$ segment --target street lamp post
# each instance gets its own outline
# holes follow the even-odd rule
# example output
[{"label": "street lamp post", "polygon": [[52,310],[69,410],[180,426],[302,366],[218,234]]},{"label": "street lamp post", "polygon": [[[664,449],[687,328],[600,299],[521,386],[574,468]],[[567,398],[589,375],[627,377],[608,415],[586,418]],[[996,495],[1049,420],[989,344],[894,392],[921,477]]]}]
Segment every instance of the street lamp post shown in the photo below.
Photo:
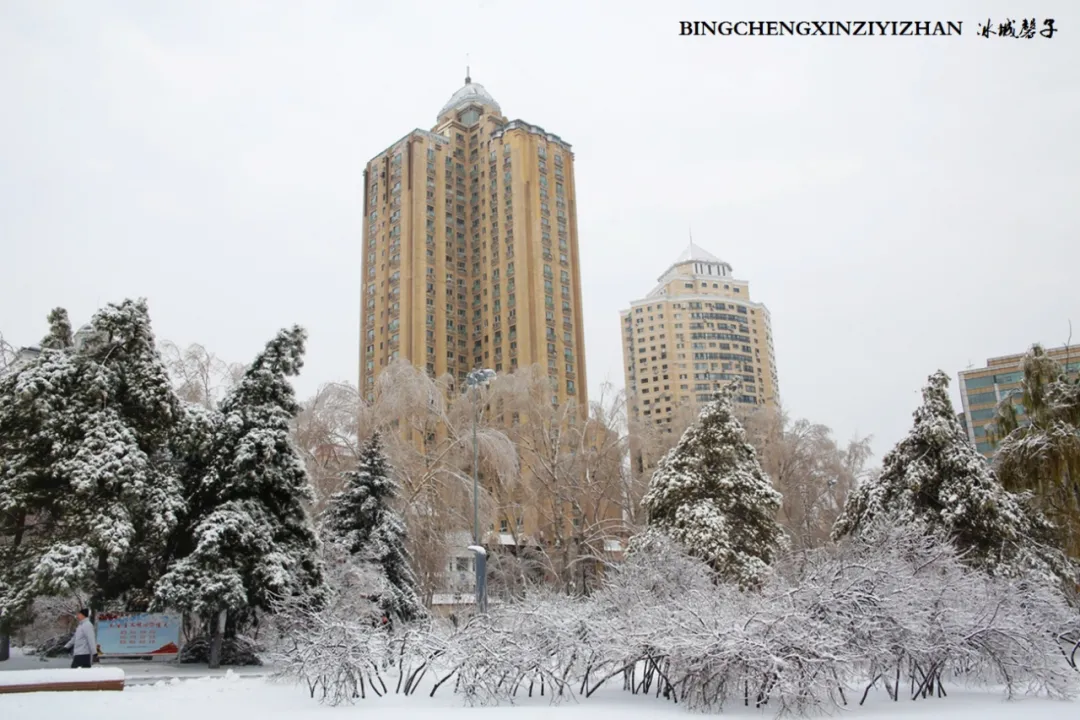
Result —
[{"label": "street lamp post", "polygon": [[466,377],[466,384],[473,392],[473,494],[473,544],[469,548],[474,554],[476,573],[476,599],[478,612],[486,612],[486,551],[481,544],[479,521],[478,444],[479,396],[479,388],[488,384],[496,376],[495,372],[489,369],[477,369],[470,372]]}]

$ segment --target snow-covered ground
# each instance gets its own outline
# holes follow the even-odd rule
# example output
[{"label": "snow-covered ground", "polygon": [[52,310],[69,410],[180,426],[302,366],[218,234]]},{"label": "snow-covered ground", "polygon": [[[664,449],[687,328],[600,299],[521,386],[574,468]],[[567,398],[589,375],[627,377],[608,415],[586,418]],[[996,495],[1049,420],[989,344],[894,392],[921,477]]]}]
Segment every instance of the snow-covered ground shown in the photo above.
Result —
[{"label": "snow-covered ground", "polygon": [[[211,670],[204,664],[187,664],[179,665],[169,661],[157,660],[153,661],[127,660],[95,665],[95,667],[118,667],[124,670],[128,684],[152,682],[163,679],[200,677],[220,675],[225,675],[229,669]],[[0,680],[6,671],[57,669],[70,668],[71,656],[47,658],[26,654],[19,649],[13,649],[11,659],[0,663]],[[269,674],[271,668],[263,667],[241,667],[232,670],[233,674],[244,676],[261,676]]]},{"label": "snow-covered ground", "polygon": [[[359,701],[355,706],[325,707],[310,699],[303,687],[274,684],[263,678],[245,678],[231,673],[227,677],[164,681],[155,684],[129,687],[122,692],[79,692],[0,695],[0,718],[78,718],[82,720],[232,720],[236,718],[291,718],[295,720],[316,720],[320,718],[369,716],[397,720],[677,720],[696,716],[663,700],[630,696],[617,689],[601,691],[588,700],[567,700],[555,707],[545,698],[521,699],[516,706],[474,708],[464,707],[459,696],[441,693],[434,698],[423,696],[404,697],[395,695]],[[883,720],[948,717],[952,720],[1055,720],[1080,717],[1080,702],[1026,698],[1007,702],[1000,694],[955,689],[947,697],[926,700],[890,702],[883,691],[869,698],[865,707],[849,708],[844,716]],[[772,710],[754,711],[740,705],[727,709],[725,716],[772,718]]]},{"label": "snow-covered ground", "polygon": [[125,673],[120,667],[98,667],[81,669],[77,672],[70,669],[41,668],[0,673],[0,687],[53,685],[74,682],[112,682],[125,680]]}]

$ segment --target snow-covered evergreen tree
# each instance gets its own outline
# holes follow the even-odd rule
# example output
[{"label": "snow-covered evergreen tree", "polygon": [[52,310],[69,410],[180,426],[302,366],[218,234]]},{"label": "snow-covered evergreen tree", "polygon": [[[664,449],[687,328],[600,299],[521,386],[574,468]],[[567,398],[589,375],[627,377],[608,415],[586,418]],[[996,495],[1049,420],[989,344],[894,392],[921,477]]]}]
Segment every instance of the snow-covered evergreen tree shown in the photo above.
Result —
[{"label": "snow-covered evergreen tree", "polygon": [[180,405],[159,352],[150,326],[148,309],[144,300],[125,302],[117,306],[108,306],[93,317],[89,329],[93,342],[87,343],[79,352],[112,371],[114,402],[121,404],[124,417],[138,435],[140,448],[147,453],[157,452],[164,447],[169,433],[180,412]]},{"label": "snow-covered evergreen tree", "polygon": [[58,350],[70,348],[73,344],[72,330],[67,311],[60,306],[51,311],[47,318],[50,330],[40,344],[42,349],[54,349]]},{"label": "snow-covered evergreen tree", "polygon": [[928,533],[941,533],[951,538],[965,555],[967,563],[989,572],[1014,573],[1020,563],[1044,569],[1063,568],[1053,553],[1031,552],[1043,547],[1051,528],[1042,516],[1026,507],[1022,498],[1006,491],[994,476],[986,460],[975,450],[958,421],[947,392],[949,378],[943,371],[931,375],[923,392],[923,404],[914,412],[914,427],[884,458],[881,472],[875,479],[857,488],[850,496],[833,530],[834,539],[858,534],[879,522],[888,525],[919,524]]},{"label": "snow-covered evergreen tree", "polygon": [[[220,468],[223,419],[220,413],[197,404],[184,402],[175,429],[170,438],[169,451],[174,460],[173,470],[185,501],[178,515],[178,519],[156,564],[159,569],[159,578],[173,568],[176,562],[193,554],[201,538],[195,530],[214,510],[220,502],[221,479]],[[211,613],[214,608],[192,607],[198,613]],[[239,605],[243,604],[246,596],[240,594],[235,601]],[[160,591],[160,583],[154,590]]]},{"label": "snow-covered evergreen tree", "polygon": [[330,543],[337,544],[349,554],[352,564],[368,566],[372,586],[365,592],[369,596],[378,597],[378,605],[384,613],[408,622],[427,616],[427,612],[417,593],[417,582],[406,545],[406,529],[402,518],[393,508],[399,488],[382,448],[379,434],[375,432],[361,450],[358,469],[344,474],[345,484],[343,489],[331,497],[324,518],[324,538]]},{"label": "snow-covered evergreen tree", "polygon": [[202,437],[191,440],[212,456],[201,458],[191,477],[203,479],[204,486],[197,517],[187,517],[191,535],[185,540],[191,551],[177,560],[157,585],[157,603],[211,616],[222,610],[245,612],[271,608],[276,597],[317,590],[321,583],[321,568],[317,558],[318,542],[305,506],[312,497],[304,464],[290,441],[289,422],[299,409],[289,379],[300,372],[306,334],[300,326],[281,331],[255,360],[242,379],[221,404],[220,413],[205,410],[187,418]]},{"label": "snow-covered evergreen tree", "polygon": [[775,518],[781,499],[760,467],[754,448],[747,442],[744,429],[733,413],[734,383],[724,388],[717,399],[703,408],[698,419],[685,431],[678,444],[661,459],[642,502],[647,512],[649,525],[667,534],[686,548],[691,554],[704,560],[724,579],[749,587],[759,584],[782,544],[783,533]]},{"label": "snow-covered evergreen tree", "polygon": [[165,461],[165,442],[179,407],[157,354],[145,301],[128,301],[99,310],[87,329],[96,342],[77,350],[70,343],[70,325],[62,309],[49,314],[51,329],[40,355],[0,381],[0,510],[3,514],[2,532],[13,540],[4,551],[11,556],[2,563],[13,574],[3,582],[0,604],[9,611],[25,610],[37,595],[85,591],[92,594],[95,606],[109,600],[137,606],[146,604],[145,587],[152,581],[153,558],[173,525],[182,500]]}]

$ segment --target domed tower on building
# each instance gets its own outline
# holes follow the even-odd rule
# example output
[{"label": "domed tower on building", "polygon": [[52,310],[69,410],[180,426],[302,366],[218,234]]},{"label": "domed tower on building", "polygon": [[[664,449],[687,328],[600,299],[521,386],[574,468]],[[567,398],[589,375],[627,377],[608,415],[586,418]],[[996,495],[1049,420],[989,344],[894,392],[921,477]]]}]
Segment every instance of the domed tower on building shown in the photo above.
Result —
[{"label": "domed tower on building", "polygon": [[575,399],[582,408],[587,406],[573,155],[569,142],[542,128],[521,120],[508,120],[494,96],[467,74],[464,83],[439,110],[433,130],[415,129],[370,160],[365,170],[361,316],[360,388],[365,399],[373,399],[375,378],[393,359],[403,356],[435,378],[449,373],[461,388],[469,371],[485,367],[501,373],[536,364],[546,367],[559,400]]}]

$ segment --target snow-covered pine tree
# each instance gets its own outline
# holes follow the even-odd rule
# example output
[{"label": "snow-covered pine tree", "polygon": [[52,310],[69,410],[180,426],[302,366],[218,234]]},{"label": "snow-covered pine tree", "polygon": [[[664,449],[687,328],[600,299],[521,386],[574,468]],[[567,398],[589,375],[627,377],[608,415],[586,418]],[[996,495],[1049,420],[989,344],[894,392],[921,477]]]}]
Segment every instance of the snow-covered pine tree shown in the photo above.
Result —
[{"label": "snow-covered pine tree", "polygon": [[[152,587],[160,571],[156,561],[184,503],[168,452],[168,440],[180,413],[180,406],[157,348],[145,299],[108,305],[95,314],[85,331],[91,340],[73,351],[78,364],[100,373],[96,381],[83,377],[88,394],[85,412],[79,421],[84,433],[82,445],[70,460],[70,473],[80,489],[95,488],[85,496],[81,511],[97,548],[96,601],[118,600],[131,609],[145,609],[151,600]],[[92,395],[107,382],[108,396],[98,399]],[[118,557],[116,564],[105,561],[106,554]]]},{"label": "snow-covered pine tree", "polygon": [[376,580],[366,594],[378,597],[378,604],[383,613],[407,622],[426,617],[427,612],[417,593],[417,579],[411,565],[411,558],[406,546],[406,528],[403,519],[393,508],[393,502],[397,499],[399,488],[383,450],[380,437],[376,431],[362,448],[357,470],[344,473],[345,483],[343,489],[331,497],[324,515],[323,525],[324,539],[329,543],[339,545],[350,557],[351,564],[370,566],[368,575],[379,574],[384,580]]},{"label": "snow-covered pine tree", "polygon": [[1,564],[14,573],[2,586],[0,605],[15,613],[29,607],[35,596],[80,591],[92,593],[94,606],[113,600],[135,608],[146,605],[145,589],[152,581],[155,556],[174,522],[182,500],[165,459],[165,441],[179,408],[156,352],[145,301],[128,301],[99,310],[86,330],[97,341],[77,350],[71,346],[67,314],[58,308],[49,315],[51,329],[40,356],[3,378],[0,388],[0,501],[5,520],[1,523],[14,542],[6,546],[13,557]]},{"label": "snow-covered pine tree", "polygon": [[223,419],[219,412],[191,402],[182,402],[181,412],[169,442],[169,453],[173,460],[173,469],[184,500],[175,525],[156,563],[158,579],[164,576],[178,559],[187,557],[193,553],[199,540],[194,529],[217,507],[220,490],[219,461]]},{"label": "snow-covered pine tree", "polygon": [[54,582],[61,586],[86,584],[90,567],[80,565],[69,578],[39,577],[39,562],[57,541],[66,503],[67,480],[57,472],[56,462],[60,449],[77,441],[77,427],[71,418],[71,409],[79,405],[77,374],[74,362],[68,354],[46,349],[41,355],[0,378],[0,612],[10,630],[25,620],[35,598],[45,592],[47,583]]},{"label": "snow-covered pine tree", "polygon": [[696,421],[685,431],[678,444],[661,459],[642,502],[647,512],[649,525],[675,539],[693,555],[707,562],[722,579],[752,588],[760,583],[783,542],[783,531],[775,519],[781,499],[760,467],[755,450],[746,440],[744,429],[733,413],[734,383],[719,392],[717,399],[704,407]]},{"label": "snow-covered pine tree", "polygon": [[40,344],[42,349],[54,349],[58,350],[70,348],[73,344],[72,330],[67,311],[60,306],[52,310],[47,318],[50,328],[49,332]]},{"label": "snow-covered pine tree", "polygon": [[127,300],[119,305],[109,305],[94,316],[88,329],[94,341],[85,345],[79,352],[108,368],[113,372],[113,403],[119,403],[126,421],[138,435],[140,448],[151,454],[161,451],[167,442],[168,434],[180,413],[180,404],[159,351],[151,327],[146,300]]},{"label": "snow-covered pine tree", "polygon": [[[195,443],[215,456],[199,460],[201,467],[192,469],[194,476],[206,478],[198,516],[187,518],[191,535],[180,543],[191,550],[176,561],[157,585],[156,604],[194,612],[210,619],[223,610],[230,611],[234,631],[238,620],[248,620],[255,610],[272,610],[275,598],[303,592],[317,592],[322,580],[317,539],[305,506],[312,496],[304,464],[290,441],[289,425],[298,408],[289,378],[300,373],[306,334],[301,327],[283,330],[270,341],[222,403],[219,414],[206,410],[187,419],[204,438]],[[221,423],[213,438],[206,423]]]},{"label": "snow-covered pine tree", "polygon": [[919,524],[925,532],[947,535],[965,555],[966,563],[990,573],[1014,574],[1022,565],[1053,574],[1065,571],[1059,556],[1045,547],[1051,528],[1040,514],[1026,507],[1023,499],[1006,491],[994,476],[986,460],[976,451],[958,421],[948,394],[949,377],[942,370],[931,375],[923,391],[923,403],[914,413],[914,428],[885,456],[881,473],[874,480],[858,487],[850,496],[832,531],[834,539],[858,534],[879,522],[889,525]]}]

